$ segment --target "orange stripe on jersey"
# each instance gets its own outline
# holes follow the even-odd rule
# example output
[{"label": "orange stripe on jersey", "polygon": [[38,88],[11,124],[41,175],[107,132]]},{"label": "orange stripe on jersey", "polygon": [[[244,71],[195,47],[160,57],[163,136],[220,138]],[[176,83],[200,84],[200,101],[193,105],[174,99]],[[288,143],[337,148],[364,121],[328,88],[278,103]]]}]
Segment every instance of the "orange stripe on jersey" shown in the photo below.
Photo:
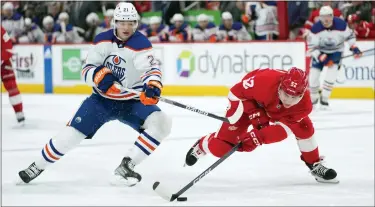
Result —
[{"label": "orange stripe on jersey", "polygon": [[157,75],[162,76],[162,73],[158,71],[153,71],[151,72],[144,74],[146,75],[141,76],[142,79],[147,76],[152,75]]},{"label": "orange stripe on jersey", "polygon": [[82,77],[90,68],[86,68],[84,70],[83,68],[81,75],[82,73]]},{"label": "orange stripe on jersey", "polygon": [[154,147],[150,144],[145,141],[140,135],[138,138],[144,145],[145,145],[150,149],[153,151],[155,150],[155,147]]},{"label": "orange stripe on jersey", "polygon": [[53,155],[52,156],[52,152],[51,154],[50,152],[47,145],[49,144],[46,144],[45,147],[46,153],[47,151],[48,156],[55,160],[59,160],[59,158],[58,158]]},{"label": "orange stripe on jersey", "polygon": [[138,51],[143,51],[152,49],[152,47],[145,48],[141,49],[137,49],[139,50],[130,47],[124,46],[124,48],[126,48],[130,50],[140,52]]}]

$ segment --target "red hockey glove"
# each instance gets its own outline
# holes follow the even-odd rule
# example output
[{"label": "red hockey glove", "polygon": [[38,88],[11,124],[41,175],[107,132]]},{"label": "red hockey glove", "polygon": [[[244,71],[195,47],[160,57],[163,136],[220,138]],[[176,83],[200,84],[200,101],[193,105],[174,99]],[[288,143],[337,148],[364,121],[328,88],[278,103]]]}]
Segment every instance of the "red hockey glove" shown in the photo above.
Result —
[{"label": "red hockey glove", "polygon": [[269,122],[270,120],[269,116],[268,116],[263,108],[257,108],[249,113],[249,118],[251,121],[251,125],[252,125],[254,129],[258,129],[258,130],[266,126],[269,126]]},{"label": "red hockey glove", "polygon": [[263,143],[263,139],[260,135],[259,130],[255,129],[253,129],[249,132],[247,132],[243,134],[238,137],[238,141],[241,141],[242,143],[241,147],[238,150],[238,151],[243,152],[243,151],[247,152],[251,152],[252,151],[258,146],[262,145],[264,142]]}]

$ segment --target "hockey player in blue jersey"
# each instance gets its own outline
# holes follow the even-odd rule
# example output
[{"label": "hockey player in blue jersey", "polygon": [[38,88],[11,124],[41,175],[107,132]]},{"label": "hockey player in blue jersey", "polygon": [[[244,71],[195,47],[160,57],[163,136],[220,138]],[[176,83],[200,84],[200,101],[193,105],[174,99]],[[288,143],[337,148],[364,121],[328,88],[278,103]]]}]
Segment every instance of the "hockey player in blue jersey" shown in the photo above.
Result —
[{"label": "hockey player in blue jersey", "polygon": [[251,36],[241,22],[233,22],[233,19],[231,13],[227,12],[223,12],[222,14],[222,18],[223,24],[220,25],[217,33],[217,37],[219,41],[246,41],[251,40]]},{"label": "hockey player in blue jersey", "polygon": [[[329,106],[328,100],[330,96],[340,67],[342,55],[344,48],[344,42],[347,41],[351,50],[356,58],[360,57],[362,54],[358,47],[355,45],[356,41],[356,38],[353,30],[349,28],[346,22],[340,18],[334,17],[332,8],[328,6],[324,6],[320,9],[319,16],[320,20],[312,26],[311,31],[307,38],[309,52],[312,57],[309,78],[311,97],[312,102],[315,109],[320,104],[322,109],[327,109]],[[320,75],[324,67],[328,67],[325,75],[321,94],[319,94],[320,86]]]},{"label": "hockey player in blue jersey", "polygon": [[[134,145],[125,156],[114,172],[115,184],[122,184],[126,186],[133,186],[141,181],[141,175],[134,171],[134,167],[139,164],[153,152],[164,138],[169,135],[171,128],[171,119],[156,106],[162,89],[161,76],[161,71],[155,60],[152,45],[146,37],[137,31],[137,11],[131,3],[119,3],[114,10],[114,28],[96,36],[87,57],[85,66],[82,71],[82,76],[86,83],[94,88],[92,95],[84,100],[76,113],[61,132],[49,140],[41,150],[40,157],[27,168],[19,172],[21,183],[28,183],[42,173],[47,167],[61,158],[83,140],[92,138],[100,127],[111,120],[117,120],[131,127],[139,133]],[[140,96],[134,93],[119,90],[116,84],[120,84],[124,87],[140,91]],[[127,139],[126,135],[120,135]]]}]

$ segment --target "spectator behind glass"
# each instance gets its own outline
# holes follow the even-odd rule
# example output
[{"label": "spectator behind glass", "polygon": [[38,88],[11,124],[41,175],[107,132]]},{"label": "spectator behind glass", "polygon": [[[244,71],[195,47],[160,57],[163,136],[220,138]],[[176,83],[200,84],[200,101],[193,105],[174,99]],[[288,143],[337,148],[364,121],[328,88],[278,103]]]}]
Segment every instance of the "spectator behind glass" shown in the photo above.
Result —
[{"label": "spectator behind glass", "polygon": [[149,21],[150,25],[146,30],[145,33],[148,38],[151,42],[168,42],[169,40],[169,33],[168,35],[169,27],[166,25],[161,23],[161,18],[157,16],[152,16]]},{"label": "spectator behind glass", "polygon": [[95,36],[102,32],[109,30],[100,26],[99,25],[99,18],[97,14],[93,12],[86,17],[86,23],[88,24],[89,28],[86,30],[84,38],[86,42],[93,42]]},{"label": "spectator behind glass", "polygon": [[147,36],[146,30],[148,29],[148,25],[143,23],[141,20],[141,16],[138,14],[137,13],[138,17],[138,26],[137,30],[143,34],[143,35]]},{"label": "spectator behind glass", "polygon": [[57,27],[59,26],[55,25],[53,18],[50,16],[45,16],[42,23],[43,25],[43,29],[45,39],[45,43],[53,44],[57,42],[57,36],[58,38],[61,34],[62,33],[57,30]]},{"label": "spectator behind glass", "polygon": [[359,19],[365,21],[370,22],[371,20],[371,12],[373,8],[371,2],[357,1],[353,1],[351,7],[348,8],[347,15],[355,14],[358,15]]},{"label": "spectator behind glass", "polygon": [[[359,16],[356,14],[352,14],[348,16],[347,21],[350,28],[354,30],[355,34],[358,39],[374,39],[375,37],[375,21],[371,22],[360,20]],[[374,14],[373,13],[375,19],[375,7],[373,10]]]},{"label": "spectator behind glass", "polygon": [[238,22],[233,22],[233,19],[231,13],[227,12],[223,12],[221,18],[222,16],[222,23],[219,27],[217,34],[217,39],[220,41],[246,41],[251,40],[251,37],[242,23]]},{"label": "spectator behind glass", "polygon": [[58,29],[61,33],[62,35],[58,37],[62,39],[57,39],[58,42],[73,43],[80,43],[84,40],[78,34],[78,32],[74,29],[72,24],[69,23],[69,17],[68,13],[64,12],[63,12],[59,14],[59,15],[57,24],[59,25]]},{"label": "spectator behind glass", "polygon": [[[108,9],[104,14],[104,20],[100,25],[103,29],[108,30],[113,28],[113,22],[112,22],[114,11],[113,9]],[[86,18],[86,22],[87,24],[87,20]]]},{"label": "spectator behind glass", "polygon": [[308,3],[307,1],[289,1],[287,5],[288,9],[288,14],[289,34],[289,39],[291,40],[295,40],[300,33],[300,31],[303,27],[309,16]]},{"label": "spectator behind glass", "polygon": [[204,41],[215,42],[217,41],[217,37],[216,32],[217,34],[217,28],[214,23],[209,21],[209,17],[205,14],[201,14],[197,16],[197,20],[198,24],[193,28],[192,33],[192,39],[195,41]]},{"label": "spectator behind glass", "polygon": [[32,21],[30,18],[25,18],[24,30],[18,39],[18,42],[21,43],[45,43],[45,39],[43,31],[42,31],[38,25],[33,22]]},{"label": "spectator behind glass", "polygon": [[150,1],[135,1],[134,4],[135,7],[138,12],[138,13],[149,12],[151,10],[151,6],[152,6]]},{"label": "spectator behind glass", "polygon": [[191,36],[190,27],[184,20],[183,14],[177,13],[172,17],[171,22],[174,24],[170,26],[169,31],[169,40],[175,42],[184,42],[189,41],[191,40]]},{"label": "spectator behind glass", "polygon": [[17,43],[18,37],[23,32],[24,24],[24,18],[18,13],[14,11],[14,7],[12,3],[10,2],[6,2],[2,7],[2,21],[1,23],[3,27],[6,31],[10,37],[13,43]]},{"label": "spectator behind glass", "polygon": [[62,12],[62,3],[60,2],[49,2],[48,5],[48,13],[52,18],[53,16],[54,22],[58,22],[57,21],[59,17],[60,12]]},{"label": "spectator behind glass", "polygon": [[278,38],[279,32],[278,20],[277,11],[276,1],[266,1],[262,2],[248,2],[246,5],[246,13],[251,20],[254,27],[255,35],[255,40],[273,40]]}]

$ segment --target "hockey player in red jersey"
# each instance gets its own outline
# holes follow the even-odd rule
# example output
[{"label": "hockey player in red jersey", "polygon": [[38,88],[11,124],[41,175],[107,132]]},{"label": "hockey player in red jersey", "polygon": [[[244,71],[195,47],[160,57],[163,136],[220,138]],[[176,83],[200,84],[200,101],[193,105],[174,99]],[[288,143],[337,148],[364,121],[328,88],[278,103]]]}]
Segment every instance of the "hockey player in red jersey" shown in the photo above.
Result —
[{"label": "hockey player in red jersey", "polygon": [[[220,128],[216,133],[211,133],[199,139],[188,152],[186,156],[186,165],[192,166],[203,156],[210,153],[217,157],[221,157],[231,150],[236,143],[243,142],[238,151],[245,152],[250,152],[263,144],[270,144],[282,141],[292,134],[296,137],[301,154],[301,158],[309,168],[312,174],[318,182],[326,182],[337,183],[335,170],[328,168],[323,165],[323,158],[319,156],[318,146],[314,137],[314,127],[308,115],[312,110],[312,105],[309,92],[307,89],[308,83],[308,75],[302,70],[294,67],[287,71],[268,69],[258,69],[249,73],[239,82],[231,88],[228,97],[230,103],[225,116],[234,124],[223,123]],[[249,131],[247,131],[250,125],[254,128]]]},{"label": "hockey player in red jersey", "polygon": [[16,81],[14,72],[10,61],[12,56],[12,41],[11,41],[9,36],[3,27],[1,25],[1,79],[3,83],[6,90],[8,91],[9,97],[10,102],[16,114],[16,117],[19,123],[23,123],[25,119],[23,111],[23,107],[21,97]]}]

